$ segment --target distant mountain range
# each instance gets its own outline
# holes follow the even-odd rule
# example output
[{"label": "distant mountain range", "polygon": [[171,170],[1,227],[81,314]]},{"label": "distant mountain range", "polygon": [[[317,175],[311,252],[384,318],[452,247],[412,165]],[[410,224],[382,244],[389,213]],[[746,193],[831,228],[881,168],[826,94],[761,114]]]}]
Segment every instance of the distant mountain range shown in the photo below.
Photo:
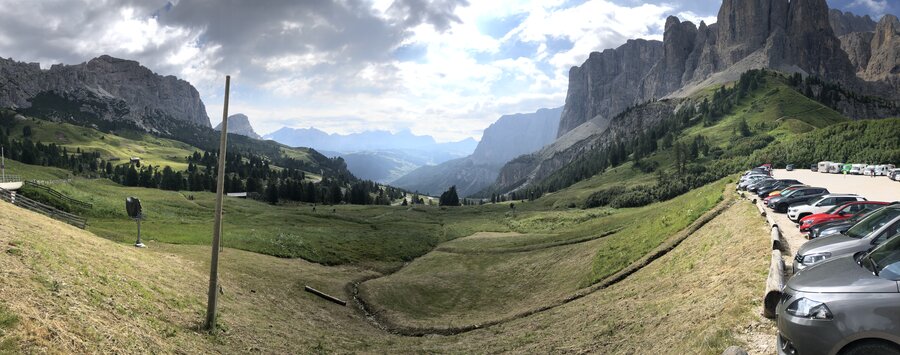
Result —
[{"label": "distant mountain range", "polygon": [[292,128],[284,127],[264,136],[263,139],[271,139],[286,145],[311,147],[330,157],[342,156],[347,163],[348,168],[355,176],[383,183],[390,183],[396,179],[422,166],[439,164],[454,159],[466,156],[472,153],[478,142],[471,138],[455,142],[438,143],[429,135],[416,135],[407,129],[395,133],[379,130],[369,131],[344,135],[340,134],[330,134],[315,128]]},{"label": "distant mountain range", "polygon": [[541,109],[534,113],[507,115],[503,116],[485,130],[481,140],[472,155],[463,158],[451,160],[435,166],[423,166],[394,181],[393,185],[413,191],[417,191],[431,195],[438,195],[451,186],[456,186],[459,194],[464,197],[477,192],[494,183],[500,170],[506,162],[521,155],[531,153],[554,141],[562,108]]}]

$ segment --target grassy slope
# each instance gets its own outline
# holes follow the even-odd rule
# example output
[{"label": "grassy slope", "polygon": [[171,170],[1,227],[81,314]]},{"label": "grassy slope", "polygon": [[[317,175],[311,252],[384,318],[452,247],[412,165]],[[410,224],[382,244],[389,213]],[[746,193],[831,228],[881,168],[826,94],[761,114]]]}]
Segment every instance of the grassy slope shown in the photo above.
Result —
[{"label": "grassy slope", "polygon": [[149,249],[137,249],[98,238],[86,232],[0,202],[0,351],[65,353],[76,352],[165,352],[364,353],[430,352],[453,353],[515,352],[530,353],[588,352],[599,353],[720,353],[724,347],[738,342],[733,331],[757,320],[759,286],[766,275],[767,231],[750,204],[735,205],[700,230],[674,250],[622,282],[546,312],[493,327],[448,337],[398,337],[378,330],[350,308],[337,306],[301,291],[306,284],[347,299],[343,284],[372,273],[351,267],[325,267],[298,260],[285,260],[229,249],[221,255],[221,277],[224,287],[220,311],[222,332],[212,337],[196,330],[204,316],[209,250],[205,247],[151,243]]},{"label": "grassy slope", "polygon": [[[170,139],[156,137],[146,132],[124,131],[114,134],[104,133],[90,128],[64,123],[54,122],[33,118],[22,121],[17,121],[9,130],[12,138],[21,139],[23,126],[29,125],[32,129],[32,139],[47,144],[54,143],[68,148],[70,153],[74,153],[77,147],[85,151],[100,152],[102,159],[119,158],[118,163],[126,163],[132,157],[141,157],[142,163],[157,166],[170,166],[176,170],[186,170],[188,166],[186,157],[201,149],[185,143]],[[310,163],[314,163],[307,148],[296,148],[280,147],[282,155]],[[312,178],[319,178],[318,171],[313,171]]]},{"label": "grassy slope", "polygon": [[[510,223],[515,231],[543,233],[534,237],[512,234],[479,235],[449,242],[392,275],[363,283],[360,289],[361,295],[385,317],[395,323],[407,326],[440,328],[465,326],[506,318],[563,299],[578,290],[611,275],[646,254],[676,232],[684,228],[720,201],[725,182],[718,182],[671,200],[636,209],[604,210],[596,216],[587,211],[575,210],[537,214],[522,217]],[[625,228],[615,234],[574,244],[563,243],[602,235],[620,228]],[[528,251],[530,245],[538,247]]]}]

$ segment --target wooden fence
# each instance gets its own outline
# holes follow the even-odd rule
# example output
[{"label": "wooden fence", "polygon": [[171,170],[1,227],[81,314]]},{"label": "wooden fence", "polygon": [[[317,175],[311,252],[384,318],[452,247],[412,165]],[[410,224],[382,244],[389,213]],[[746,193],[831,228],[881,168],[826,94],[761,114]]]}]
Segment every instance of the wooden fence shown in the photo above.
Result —
[{"label": "wooden fence", "polygon": [[67,223],[82,229],[86,228],[86,219],[80,216],[59,210],[55,208],[30,199],[10,191],[4,189],[0,189],[0,200],[8,202],[19,207],[27,209]]},{"label": "wooden fence", "polygon": [[92,204],[78,200],[72,198],[63,194],[58,191],[51,188],[47,186],[43,185],[31,180],[23,182],[26,187],[37,189],[43,191],[51,196],[61,200],[74,206],[84,209],[92,209]]}]

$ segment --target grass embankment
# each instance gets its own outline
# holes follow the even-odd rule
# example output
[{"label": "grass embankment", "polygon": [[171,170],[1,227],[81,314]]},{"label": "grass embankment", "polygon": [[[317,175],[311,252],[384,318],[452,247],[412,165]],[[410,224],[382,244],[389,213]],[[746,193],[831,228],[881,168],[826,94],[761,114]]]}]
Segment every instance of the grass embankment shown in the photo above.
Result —
[{"label": "grass embankment", "polygon": [[647,254],[676,232],[686,227],[721,200],[725,182],[720,181],[671,200],[640,208],[624,209],[574,210],[532,214],[510,222],[511,229],[518,232],[533,232],[537,235],[482,233],[449,242],[391,275],[360,284],[360,295],[382,319],[402,327],[436,329],[454,329],[506,319],[557,302],[590,285],[611,275]]},{"label": "grass embankment", "polygon": [[287,260],[227,248],[222,255],[220,271],[224,290],[220,303],[220,332],[213,337],[197,330],[204,314],[209,247],[152,243],[145,250],[115,243],[42,216],[0,202],[0,351],[66,353],[75,352],[164,353],[254,352],[273,353],[489,353],[504,352],[529,353],[589,352],[596,353],[720,353],[726,346],[740,343],[738,331],[757,320],[759,291],[767,268],[767,230],[750,204],[735,204],[664,256],[619,283],[544,312],[487,328],[447,337],[399,337],[376,329],[349,307],[339,307],[302,291],[305,284],[346,299],[344,284],[373,273],[352,267],[326,267],[299,260]]}]

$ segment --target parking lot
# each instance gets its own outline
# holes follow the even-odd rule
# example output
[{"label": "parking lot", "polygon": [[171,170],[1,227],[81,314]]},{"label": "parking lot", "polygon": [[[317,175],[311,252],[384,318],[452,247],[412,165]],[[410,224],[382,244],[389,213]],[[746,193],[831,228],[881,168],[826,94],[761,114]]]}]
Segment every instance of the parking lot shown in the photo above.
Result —
[{"label": "parking lot", "polygon": [[841,193],[856,194],[865,197],[869,200],[890,202],[895,201],[900,201],[900,182],[892,181],[886,176],[869,177],[871,176],[837,174],[813,172],[807,169],[800,169],[792,171],[788,171],[781,169],[773,170],[773,176],[777,179],[794,179],[802,182],[807,185],[823,187],[827,189],[832,193]]}]

